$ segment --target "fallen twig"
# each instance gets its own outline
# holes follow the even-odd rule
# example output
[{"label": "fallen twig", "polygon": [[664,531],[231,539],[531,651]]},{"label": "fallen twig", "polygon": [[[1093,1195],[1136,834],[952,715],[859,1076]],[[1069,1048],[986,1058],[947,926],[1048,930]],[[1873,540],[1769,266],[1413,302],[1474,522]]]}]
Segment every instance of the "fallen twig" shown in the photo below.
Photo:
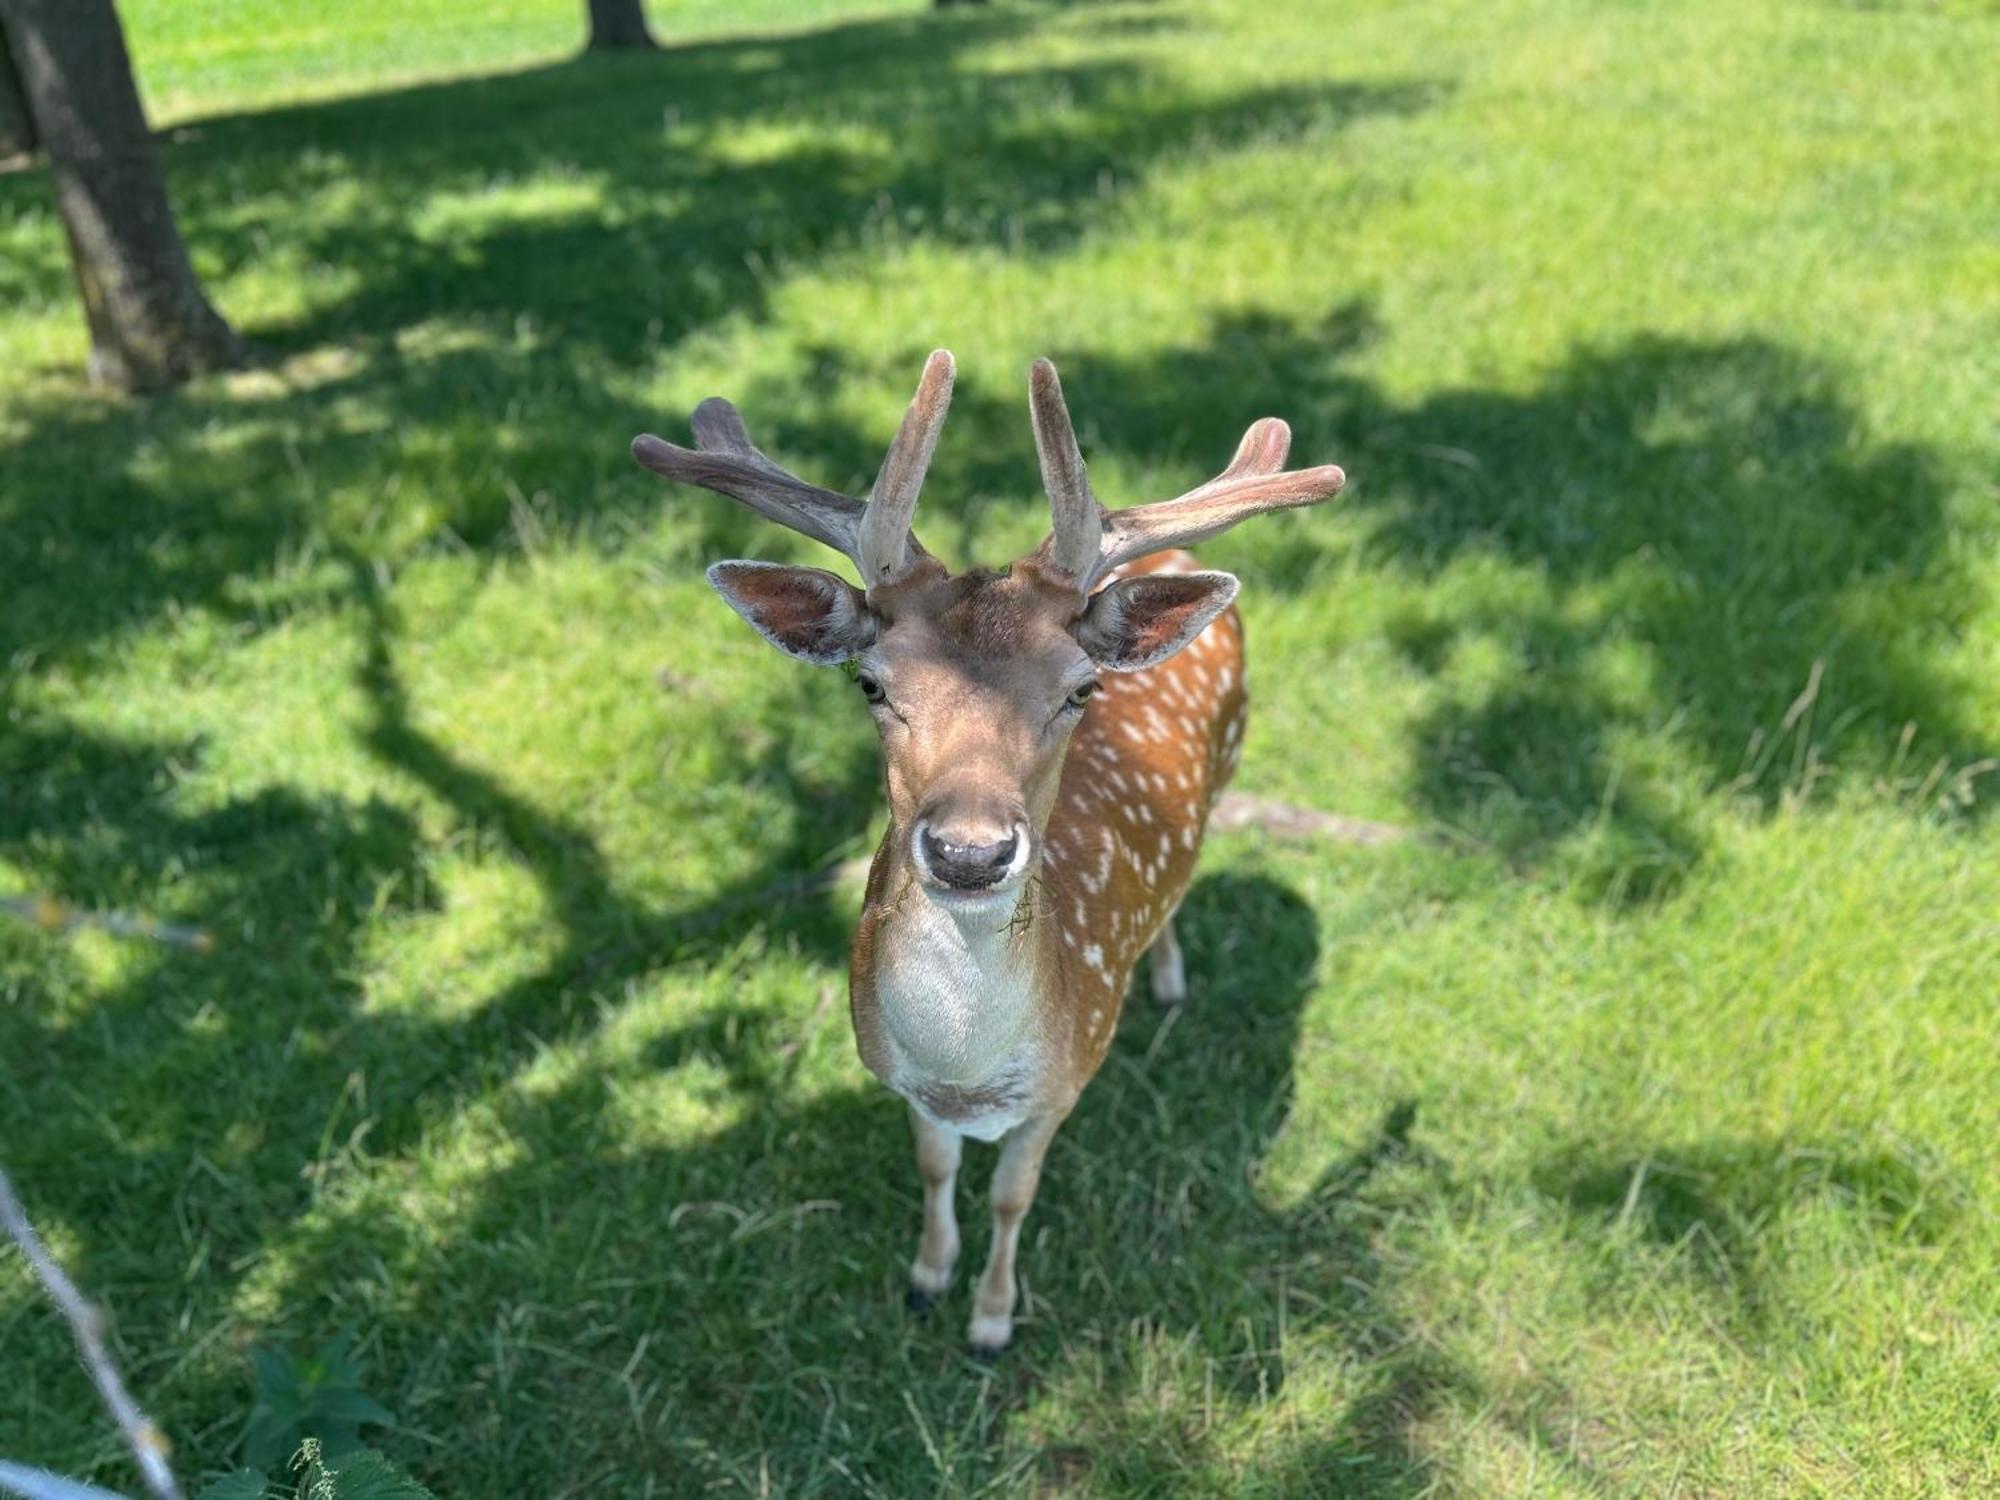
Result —
[{"label": "fallen twig", "polygon": [[1397,825],[1364,820],[1242,792],[1226,792],[1210,814],[1209,827],[1221,830],[1256,828],[1282,838],[1297,840],[1324,839],[1372,847],[1424,837],[1416,830]]},{"label": "fallen twig", "polygon": [[172,924],[133,914],[118,912],[91,912],[67,904],[47,895],[24,897],[0,897],[0,910],[53,932],[88,926],[117,936],[136,937],[187,947],[205,955],[214,951],[214,936],[204,929]]},{"label": "fallen twig", "polygon": [[47,1295],[70,1325],[82,1360],[105,1405],[125,1437],[153,1500],[181,1500],[181,1492],[167,1462],[168,1441],[131,1398],[104,1342],[104,1319],[101,1311],[85,1299],[44,1245],[15,1193],[4,1169],[0,1169],[0,1226],[21,1251]]}]

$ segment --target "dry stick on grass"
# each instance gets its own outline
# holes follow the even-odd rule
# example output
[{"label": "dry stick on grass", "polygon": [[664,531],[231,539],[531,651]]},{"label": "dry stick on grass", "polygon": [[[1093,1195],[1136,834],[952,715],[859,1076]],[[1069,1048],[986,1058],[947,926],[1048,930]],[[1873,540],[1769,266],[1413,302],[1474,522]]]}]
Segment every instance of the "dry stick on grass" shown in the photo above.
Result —
[{"label": "dry stick on grass", "polygon": [[154,1500],[182,1500],[180,1490],[167,1463],[168,1444],[163,1434],[132,1400],[104,1342],[104,1317],[98,1308],[86,1301],[47,1249],[31,1223],[6,1174],[0,1168],[0,1226],[21,1251],[47,1295],[70,1324],[82,1360],[101,1397],[128,1442],[146,1486]]},{"label": "dry stick on grass", "polygon": [[1209,827],[1220,831],[1256,827],[1277,837],[1296,840],[1319,839],[1374,847],[1426,836],[1402,826],[1359,819],[1242,792],[1228,792],[1220,800],[1211,814]]},{"label": "dry stick on grass", "polygon": [[51,897],[46,895],[23,897],[0,897],[0,912],[11,914],[51,932],[91,926],[116,936],[137,937],[185,947],[206,955],[214,950],[214,938],[207,930],[162,922],[142,916],[119,912],[89,912]]}]

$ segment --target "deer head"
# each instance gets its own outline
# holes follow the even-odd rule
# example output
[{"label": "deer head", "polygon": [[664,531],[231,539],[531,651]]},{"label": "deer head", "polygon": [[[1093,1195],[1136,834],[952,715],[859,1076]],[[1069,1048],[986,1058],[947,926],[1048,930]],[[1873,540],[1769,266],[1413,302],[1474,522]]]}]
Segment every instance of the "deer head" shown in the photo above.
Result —
[{"label": "deer head", "polygon": [[929,897],[960,913],[1011,904],[1036,865],[1068,741],[1103,673],[1136,672],[1163,662],[1197,636],[1235,597],[1238,581],[1222,572],[1149,572],[1113,578],[1123,564],[1216,534],[1257,513],[1325,500],[1345,482],[1337,466],[1284,472],[1290,429],[1274,418],[1253,425],[1222,475],[1177,499],[1107,512],[1092,495],[1055,369],[1044,359],[1031,370],[1031,415],[1054,526],[1040,547],[1007,569],[951,573],[916,541],[910,522],[951,396],[954,360],[942,349],[933,355],[866,501],[813,486],[780,468],[751,444],[735,407],[717,398],[693,413],[693,450],[645,434],[632,444],[638,462],[670,478],[709,489],[845,554],[858,569],[861,587],[822,569],[748,561],[717,562],[707,576],[724,599],[771,643],[801,660],[824,665],[848,663],[883,743],[894,847]]}]

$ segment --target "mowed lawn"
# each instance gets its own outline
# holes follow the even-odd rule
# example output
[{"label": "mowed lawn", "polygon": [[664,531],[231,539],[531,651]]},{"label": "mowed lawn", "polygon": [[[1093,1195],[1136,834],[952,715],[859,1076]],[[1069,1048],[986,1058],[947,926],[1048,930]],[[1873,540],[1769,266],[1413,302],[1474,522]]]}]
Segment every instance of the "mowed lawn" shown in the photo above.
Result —
[{"label": "mowed lawn", "polygon": [[[215,954],[0,922],[0,1153],[62,1257],[110,1308],[127,1370],[193,1476],[231,1465],[252,1394],[247,1349],[358,1331],[368,1387],[399,1419],[378,1441],[448,1499],[619,1495],[1972,1495],[2000,1490],[2000,558],[2000,16],[1987,4],[1227,0],[928,9],[777,0],[655,6],[661,55],[579,63],[576,0],[470,5],[124,4],[193,257],[269,365],[138,404],[82,387],[82,323],[42,174],[0,180],[0,887],[209,925]],[[1025,1242],[1026,1314],[1015,1349],[990,1370],[963,1355],[964,1290],[920,1323],[901,1308],[919,1196],[901,1109],[858,1065],[843,1011],[853,888],[798,895],[797,878],[866,849],[881,820],[873,736],[850,684],[770,652],[704,587],[701,568],[729,555],[824,561],[808,544],[635,469],[625,445],[727,392],[769,449],[822,483],[865,487],[930,347],[958,351],[961,389],[919,517],[925,541],[955,561],[1004,561],[1045,527],[1025,409],[1027,361],[1058,359],[1100,493],[1115,504],[1176,493],[1221,467],[1250,419],[1287,416],[1300,460],[1348,466],[1340,502],[1251,525],[1204,550],[1243,577],[1254,705],[1241,786],[1425,835],[1379,849],[1217,835],[1184,915],[1193,1000],[1169,1022],[1141,1002],[1057,1146]],[[60,1324],[0,1259],[0,1453],[133,1488]],[[962,1198],[972,1258],[984,1252],[981,1150]]]}]

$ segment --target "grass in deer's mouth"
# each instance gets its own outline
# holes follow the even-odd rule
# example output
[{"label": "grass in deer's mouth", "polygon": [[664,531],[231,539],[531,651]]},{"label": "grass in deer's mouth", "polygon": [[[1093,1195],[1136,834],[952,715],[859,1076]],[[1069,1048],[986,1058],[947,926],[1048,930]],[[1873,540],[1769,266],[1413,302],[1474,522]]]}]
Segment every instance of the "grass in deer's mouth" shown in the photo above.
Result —
[{"label": "grass in deer's mouth", "polygon": [[[2000,205],[1985,136],[2000,18],[1972,6],[1169,3],[920,11],[803,0],[656,8],[666,55],[572,66],[574,0],[509,0],[476,28],[368,0],[330,20],[292,0],[232,8],[125,4],[191,248],[217,299],[275,362],[141,406],[80,390],[81,325],[42,178],[0,176],[0,886],[212,927],[214,956],[0,926],[0,1153],[82,1279],[111,1305],[132,1376],[193,1470],[223,1466],[249,1401],[243,1346],[362,1329],[369,1389],[400,1417],[389,1448],[449,1496],[679,1493],[1976,1494],[1999,1485],[2000,1239],[1994,1228],[2000,849],[1979,774],[2000,748],[1995,431]],[[1144,1000],[1057,1147],[1023,1247],[1029,1294],[1016,1348],[989,1378],[962,1360],[963,1284],[927,1326],[900,1311],[918,1192],[900,1107],[861,1073],[841,1013],[851,889],[773,905],[771,886],[866,848],[878,814],[876,747],[851,685],[773,657],[705,589],[717,557],[826,558],[708,496],[665,491],[625,456],[634,432],[680,437],[696,399],[730,394],[757,440],[820,482],[866,487],[927,350],[959,352],[960,387],[916,524],[955,563],[1018,554],[1044,526],[1025,404],[1028,359],[1056,357],[1102,497],[1170,495],[1220,467],[1252,417],[1288,417],[1297,461],[1345,465],[1344,499],[1204,549],[1243,578],[1253,697],[1246,789],[1461,837],[1371,850],[1213,839],[1183,925],[1192,998],[1167,1035]],[[59,1324],[0,1266],[0,1449],[123,1482]]]}]

